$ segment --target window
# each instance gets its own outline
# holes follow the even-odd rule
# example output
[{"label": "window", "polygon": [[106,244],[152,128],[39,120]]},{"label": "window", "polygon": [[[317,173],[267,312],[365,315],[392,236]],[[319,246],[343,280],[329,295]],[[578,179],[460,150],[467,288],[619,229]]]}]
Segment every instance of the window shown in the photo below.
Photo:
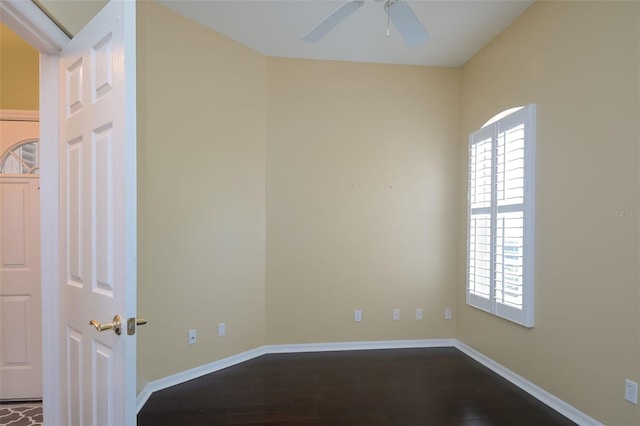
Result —
[{"label": "window", "polygon": [[18,143],[5,152],[0,158],[0,173],[9,174],[38,174],[39,164],[38,140],[31,140]]},{"label": "window", "polygon": [[509,115],[499,114],[500,118],[491,120],[483,127],[469,136],[467,274],[467,304],[528,327],[534,327],[534,223],[535,125],[536,116],[535,103],[529,106],[511,110]]}]

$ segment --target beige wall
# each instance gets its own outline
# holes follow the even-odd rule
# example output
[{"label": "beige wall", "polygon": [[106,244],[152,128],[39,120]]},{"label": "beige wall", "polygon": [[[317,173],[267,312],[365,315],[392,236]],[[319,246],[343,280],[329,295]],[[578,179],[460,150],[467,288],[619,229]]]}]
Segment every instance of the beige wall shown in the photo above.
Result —
[{"label": "beige wall", "polygon": [[[449,338],[454,337],[454,321],[444,321],[444,307],[454,306],[456,277],[457,194],[450,189],[457,187],[457,146],[460,109],[460,70],[453,69],[269,58],[269,127],[267,151],[267,340],[269,344],[377,340]],[[363,310],[363,323],[353,323],[354,308]],[[401,308],[401,321],[392,321],[392,308]],[[415,320],[416,307],[424,309],[424,321]]]},{"label": "beige wall", "polygon": [[[267,343],[334,342],[344,340],[386,340],[454,337],[454,321],[443,320],[443,308],[455,304],[456,239],[457,196],[449,188],[457,186],[457,147],[460,106],[460,70],[272,59],[259,55],[156,4],[142,3],[138,9],[139,246],[138,311],[153,320],[139,337],[138,386]],[[198,344],[187,346],[187,329],[198,329]],[[355,308],[364,310],[364,322],[355,326],[352,316]],[[227,322],[228,337],[217,338],[217,323]],[[402,308],[402,321],[391,321],[391,309]],[[425,310],[424,321],[415,321],[415,308]],[[265,187],[269,192],[269,210],[265,224]],[[265,308],[268,312],[269,339],[265,339]],[[269,235],[269,256],[265,252],[265,233]],[[265,258],[270,278],[265,286]]]},{"label": "beige wall", "polygon": [[0,121],[0,159],[7,150],[18,143],[31,139],[38,139],[39,135],[39,122],[35,121]]},{"label": "beige wall", "polygon": [[[463,67],[463,136],[475,130],[496,113],[513,106],[537,102],[538,120],[537,156],[536,303],[536,327],[528,330],[465,305],[464,288],[464,257],[460,256],[459,272],[457,338],[593,417],[609,425],[640,424],[640,409],[623,400],[624,378],[639,379],[640,363],[638,221],[637,217],[606,217],[606,210],[639,210],[639,58],[639,2],[539,2],[530,7],[513,25],[501,34]],[[466,170],[466,140],[461,140],[461,176]],[[459,192],[460,204],[465,203],[463,184]],[[460,240],[461,253],[465,245],[463,236]]]},{"label": "beige wall", "polygon": [[[141,1],[138,8],[138,195],[138,247],[139,259],[138,282],[138,313],[151,319],[149,325],[138,336],[138,386],[140,390],[148,382],[263,345],[265,341],[265,155],[266,129],[266,58],[182,17],[155,3]],[[187,346],[188,329],[198,329],[198,342]],[[227,336],[219,339],[217,332],[219,322],[226,322]]]},{"label": "beige wall", "polygon": [[0,109],[27,110],[39,110],[39,53],[4,24],[0,23]]}]

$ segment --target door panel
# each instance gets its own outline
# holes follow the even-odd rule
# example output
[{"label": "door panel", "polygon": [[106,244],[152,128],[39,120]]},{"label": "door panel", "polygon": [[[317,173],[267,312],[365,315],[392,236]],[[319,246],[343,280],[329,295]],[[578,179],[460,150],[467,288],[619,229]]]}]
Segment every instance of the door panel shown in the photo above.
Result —
[{"label": "door panel", "polygon": [[95,231],[96,235],[96,279],[94,283],[94,291],[98,292],[107,297],[113,297],[114,288],[113,275],[113,197],[112,183],[109,178],[114,168],[113,161],[113,153],[112,126],[108,125],[93,134],[93,150],[95,154],[94,162],[95,166],[94,173],[92,177],[93,190],[96,195],[94,199],[94,209],[96,213]]},{"label": "door panel", "polygon": [[135,149],[135,97],[128,99],[125,89],[135,91],[135,3],[128,1],[111,1],[62,51],[60,57],[60,191],[61,291],[60,295],[61,335],[64,339],[61,366],[65,384],[62,395],[62,419],[70,425],[135,425],[135,335],[129,336],[123,323],[123,333],[118,335],[112,330],[100,331],[88,322],[110,323],[117,313],[125,324],[128,317],[135,317],[135,274],[126,269],[135,264],[135,198],[130,198],[131,190],[135,194],[135,159],[127,158]]},{"label": "door panel", "polygon": [[29,199],[29,186],[27,181],[23,183],[4,179],[2,190],[0,225],[2,229],[2,249],[0,253],[0,265],[5,270],[29,268],[26,250],[29,245],[29,231],[25,226],[25,222],[29,223],[29,218],[23,216],[29,213],[29,207],[27,203]]},{"label": "door panel", "polygon": [[39,203],[38,176],[0,175],[0,384],[0,399],[39,399],[42,395],[41,316],[39,238]]}]

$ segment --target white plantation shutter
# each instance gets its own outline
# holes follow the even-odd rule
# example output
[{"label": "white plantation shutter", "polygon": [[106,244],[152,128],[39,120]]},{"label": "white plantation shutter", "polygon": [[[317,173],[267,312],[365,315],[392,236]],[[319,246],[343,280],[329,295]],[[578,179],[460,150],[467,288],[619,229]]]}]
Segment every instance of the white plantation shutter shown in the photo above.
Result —
[{"label": "white plantation shutter", "polygon": [[468,263],[468,287],[469,293],[473,298],[474,305],[486,310],[490,310],[490,302],[493,297],[491,260],[493,256],[492,251],[492,195],[493,181],[492,177],[493,161],[493,146],[491,129],[485,127],[472,135],[470,146],[469,179],[469,205],[470,209],[469,220]]},{"label": "white plantation shutter", "polygon": [[535,105],[529,105],[471,134],[469,144],[469,195],[467,278],[467,303],[471,305],[528,327],[533,327],[533,301],[534,222],[535,122]]}]

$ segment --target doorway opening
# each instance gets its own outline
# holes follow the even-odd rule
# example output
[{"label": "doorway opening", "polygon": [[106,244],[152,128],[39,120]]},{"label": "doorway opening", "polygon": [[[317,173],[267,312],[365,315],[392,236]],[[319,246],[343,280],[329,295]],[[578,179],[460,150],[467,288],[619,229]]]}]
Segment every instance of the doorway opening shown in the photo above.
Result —
[{"label": "doorway opening", "polygon": [[[31,83],[32,88],[35,84],[38,103],[34,106],[22,106],[14,109],[26,110],[30,109],[38,115],[40,131],[39,140],[39,200],[42,211],[47,213],[40,216],[41,273],[41,297],[48,302],[40,305],[42,330],[41,349],[43,416],[56,423],[60,417],[60,401],[59,392],[60,380],[59,367],[58,332],[55,320],[59,313],[59,302],[56,289],[59,262],[58,255],[59,240],[58,231],[58,152],[57,147],[58,123],[58,53],[62,47],[68,43],[69,39],[34,3],[15,0],[3,0],[0,4],[0,25],[9,29],[36,51],[36,73],[37,84]],[[3,104],[7,98],[3,89]],[[3,72],[3,83],[7,76]],[[1,108],[9,109],[9,105]],[[27,72],[26,68],[20,71]]]},{"label": "doorway opening", "polygon": [[0,35],[2,71],[0,113],[0,346],[0,382],[0,401],[27,401],[42,400],[42,320],[40,251],[41,245],[40,237],[39,114],[39,51],[3,23],[0,23]]}]

